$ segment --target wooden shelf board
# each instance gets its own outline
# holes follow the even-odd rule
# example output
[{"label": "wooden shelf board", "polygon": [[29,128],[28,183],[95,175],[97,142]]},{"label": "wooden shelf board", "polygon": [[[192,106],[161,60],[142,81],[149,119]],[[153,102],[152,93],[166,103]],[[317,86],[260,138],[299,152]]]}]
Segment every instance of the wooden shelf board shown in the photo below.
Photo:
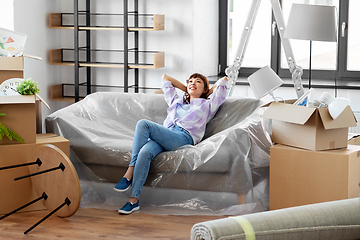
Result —
[{"label": "wooden shelf board", "polygon": [[[136,69],[134,68],[145,69],[155,69],[159,68],[164,67],[164,52],[157,52],[152,54],[154,54],[154,64],[150,64],[146,65],[142,64],[129,64],[129,68]],[[74,62],[62,62],[62,53],[61,49],[56,49],[54,50],[50,50],[50,64],[52,65],[73,66],[74,66]],[[92,67],[113,68],[124,68],[124,64],[115,64],[93,63],[79,63],[80,68],[81,67]]]},{"label": "wooden shelf board", "polygon": [[[124,68],[124,65],[116,64],[104,64],[86,63],[80,63],[79,66],[84,67],[95,67],[112,68]],[[152,69],[159,68],[153,65],[137,65],[129,64],[129,68],[136,69],[136,68],[147,69]],[[73,63],[72,65],[74,65]]]},{"label": "wooden shelf board", "polygon": [[[154,20],[153,21],[153,27],[131,27],[127,29],[130,31],[153,31],[164,30],[164,15],[153,15]],[[50,13],[49,16],[49,28],[54,29],[74,29],[74,26],[62,26],[62,18],[61,13]],[[79,30],[94,30],[123,31],[125,27],[95,27],[97,26],[89,27],[81,26],[80,25]]]},{"label": "wooden shelf board", "polygon": [[[79,27],[79,30],[95,30],[116,31],[122,31],[125,29],[122,27]],[[143,28],[137,27],[139,28],[128,28],[129,31],[157,31],[160,29],[150,28]],[[74,29],[74,27],[56,26],[53,26],[48,28],[52,29]]]},{"label": "wooden shelf board", "polygon": [[129,31],[156,31],[160,29],[150,28],[128,28]]},{"label": "wooden shelf board", "polygon": [[122,27],[79,27],[79,30],[101,30],[116,31],[122,31],[125,29]]},{"label": "wooden shelf board", "polygon": [[53,26],[48,28],[53,29],[74,29],[74,27],[70,27],[58,26]]},{"label": "wooden shelf board", "polygon": [[53,63],[51,61],[50,65],[54,65],[69,66],[74,66],[74,63],[63,62],[59,62]]},{"label": "wooden shelf board", "polygon": [[[82,67],[92,67],[109,68],[124,68],[124,65],[106,64],[100,64],[84,63],[80,63],[79,66]],[[153,69],[162,68],[157,66],[151,65],[129,65],[129,68],[134,69],[138,68],[141,69]],[[53,63],[50,65],[55,65],[70,66],[74,66],[74,63]]]}]

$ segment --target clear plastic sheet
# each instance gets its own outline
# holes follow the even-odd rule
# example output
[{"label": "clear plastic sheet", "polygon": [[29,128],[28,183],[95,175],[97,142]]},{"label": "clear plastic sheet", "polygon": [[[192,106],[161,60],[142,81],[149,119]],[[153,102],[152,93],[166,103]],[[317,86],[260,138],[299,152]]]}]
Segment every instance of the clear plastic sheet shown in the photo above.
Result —
[{"label": "clear plastic sheet", "polygon": [[[171,214],[190,214],[233,215],[262,211],[268,209],[268,194],[269,156],[271,143],[269,123],[260,117],[263,112],[260,100],[246,98],[227,98],[213,119],[208,123],[204,138],[201,142],[194,146],[184,146],[176,150],[160,153],[152,161],[148,177],[140,197],[141,211],[148,213]],[[131,151],[134,132],[137,121],[141,119],[147,119],[162,124],[167,114],[167,106],[162,95],[122,93],[95,93],[87,96],[84,100],[59,110],[45,118],[47,132],[51,132],[62,136],[70,140],[70,158],[76,169],[80,178],[82,194],[81,207],[91,207],[111,209],[117,209],[123,206],[129,198],[129,192],[119,193],[113,190],[115,183],[121,179],[128,166],[131,159]],[[242,199],[241,205],[238,200]]]}]

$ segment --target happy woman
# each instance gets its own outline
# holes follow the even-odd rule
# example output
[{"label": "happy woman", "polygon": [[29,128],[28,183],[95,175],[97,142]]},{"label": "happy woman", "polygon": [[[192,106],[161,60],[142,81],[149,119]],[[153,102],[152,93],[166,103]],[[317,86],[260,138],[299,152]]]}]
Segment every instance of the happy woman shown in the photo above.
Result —
[{"label": "happy woman", "polygon": [[[128,168],[122,179],[118,182],[114,188],[116,191],[123,192],[131,188],[130,200],[118,211],[121,214],[128,214],[140,209],[139,202],[140,193],[147,177],[152,159],[158,154],[164,151],[171,151],[185,145],[195,145],[200,142],[203,137],[205,132],[206,124],[213,118],[219,107],[225,100],[227,92],[227,77],[218,80],[210,90],[208,78],[198,73],[194,73],[189,78],[186,86],[177,80],[164,74],[162,88],[167,105],[168,103],[167,117],[162,125],[143,119],[138,122],[135,129],[132,151],[132,158]],[[180,89],[184,92],[184,96],[180,97],[177,93],[176,88]]]}]

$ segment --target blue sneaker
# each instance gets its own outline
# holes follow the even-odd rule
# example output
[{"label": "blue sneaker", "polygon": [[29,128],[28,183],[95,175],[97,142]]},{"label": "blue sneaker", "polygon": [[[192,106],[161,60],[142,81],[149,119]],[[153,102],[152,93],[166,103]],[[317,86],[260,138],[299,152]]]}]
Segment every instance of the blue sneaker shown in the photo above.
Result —
[{"label": "blue sneaker", "polygon": [[121,214],[129,214],[140,209],[139,202],[138,200],[138,202],[134,204],[130,202],[128,202],[120,209],[117,211]]},{"label": "blue sneaker", "polygon": [[132,179],[128,180],[128,179],[124,177],[115,185],[114,190],[119,192],[123,192],[127,190],[128,190],[131,185],[132,181]]}]

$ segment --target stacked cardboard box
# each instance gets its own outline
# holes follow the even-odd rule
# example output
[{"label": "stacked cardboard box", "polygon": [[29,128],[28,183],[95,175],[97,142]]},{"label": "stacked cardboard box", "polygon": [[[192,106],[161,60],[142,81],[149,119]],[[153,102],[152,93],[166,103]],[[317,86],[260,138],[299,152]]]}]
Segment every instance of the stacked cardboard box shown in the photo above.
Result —
[{"label": "stacked cardboard box", "polygon": [[[0,117],[0,122],[7,127],[19,135],[24,139],[24,143],[36,143],[36,120],[37,116],[36,107],[36,103],[35,96],[26,96],[18,95],[16,96],[0,96],[0,113],[4,113],[7,115]],[[6,80],[12,78],[23,78],[24,74],[24,57],[0,57],[0,84]],[[0,145],[5,144],[16,144],[20,142],[14,140],[10,140],[6,137],[3,137],[0,141]]]},{"label": "stacked cardboard box", "polygon": [[[0,57],[0,84],[6,80],[13,78],[19,78],[23,79],[24,77],[24,57]],[[41,104],[40,100],[36,100],[35,104],[36,108],[36,133],[42,133],[42,121],[41,108]],[[0,105],[2,105],[3,101],[4,100],[0,98]],[[35,139],[35,138],[31,139],[34,143]],[[16,102],[19,103],[19,99],[17,99]],[[0,107],[0,112],[1,114],[2,110]],[[19,108],[18,112],[21,112]],[[0,123],[2,119],[0,117]]]},{"label": "stacked cardboard box", "polygon": [[[36,124],[37,126],[36,116],[41,122],[41,115],[37,114],[35,96],[26,96],[19,95],[15,96],[0,96],[0,113],[5,113],[6,115],[0,117],[0,121],[4,126],[13,131],[24,139],[24,144],[14,140],[10,140],[4,135],[0,141],[0,168],[20,164],[35,162],[34,155],[34,150],[45,144],[50,144],[60,148],[69,158],[70,145],[68,140],[53,134],[36,134]],[[26,178],[15,182],[13,178],[24,176],[29,174],[29,167],[23,167],[0,170],[0,214],[6,214],[34,200],[38,197],[33,189],[31,178]],[[6,57],[0,57],[0,84],[4,81],[10,78],[23,78],[24,72],[24,62],[22,57],[16,57],[12,58]],[[40,201],[24,209],[26,211],[41,209],[46,209]]]},{"label": "stacked cardboard box", "polygon": [[356,126],[356,120],[349,105],[337,119],[333,120],[328,112],[327,108],[314,108],[294,105],[287,103],[276,103],[270,105],[263,115],[264,118],[272,119],[272,139],[275,144],[270,151],[270,174],[269,205],[270,210],[329,201],[333,201],[348,198],[354,198],[359,196],[359,159],[360,146],[348,146],[347,135],[348,137],[348,127]]}]

